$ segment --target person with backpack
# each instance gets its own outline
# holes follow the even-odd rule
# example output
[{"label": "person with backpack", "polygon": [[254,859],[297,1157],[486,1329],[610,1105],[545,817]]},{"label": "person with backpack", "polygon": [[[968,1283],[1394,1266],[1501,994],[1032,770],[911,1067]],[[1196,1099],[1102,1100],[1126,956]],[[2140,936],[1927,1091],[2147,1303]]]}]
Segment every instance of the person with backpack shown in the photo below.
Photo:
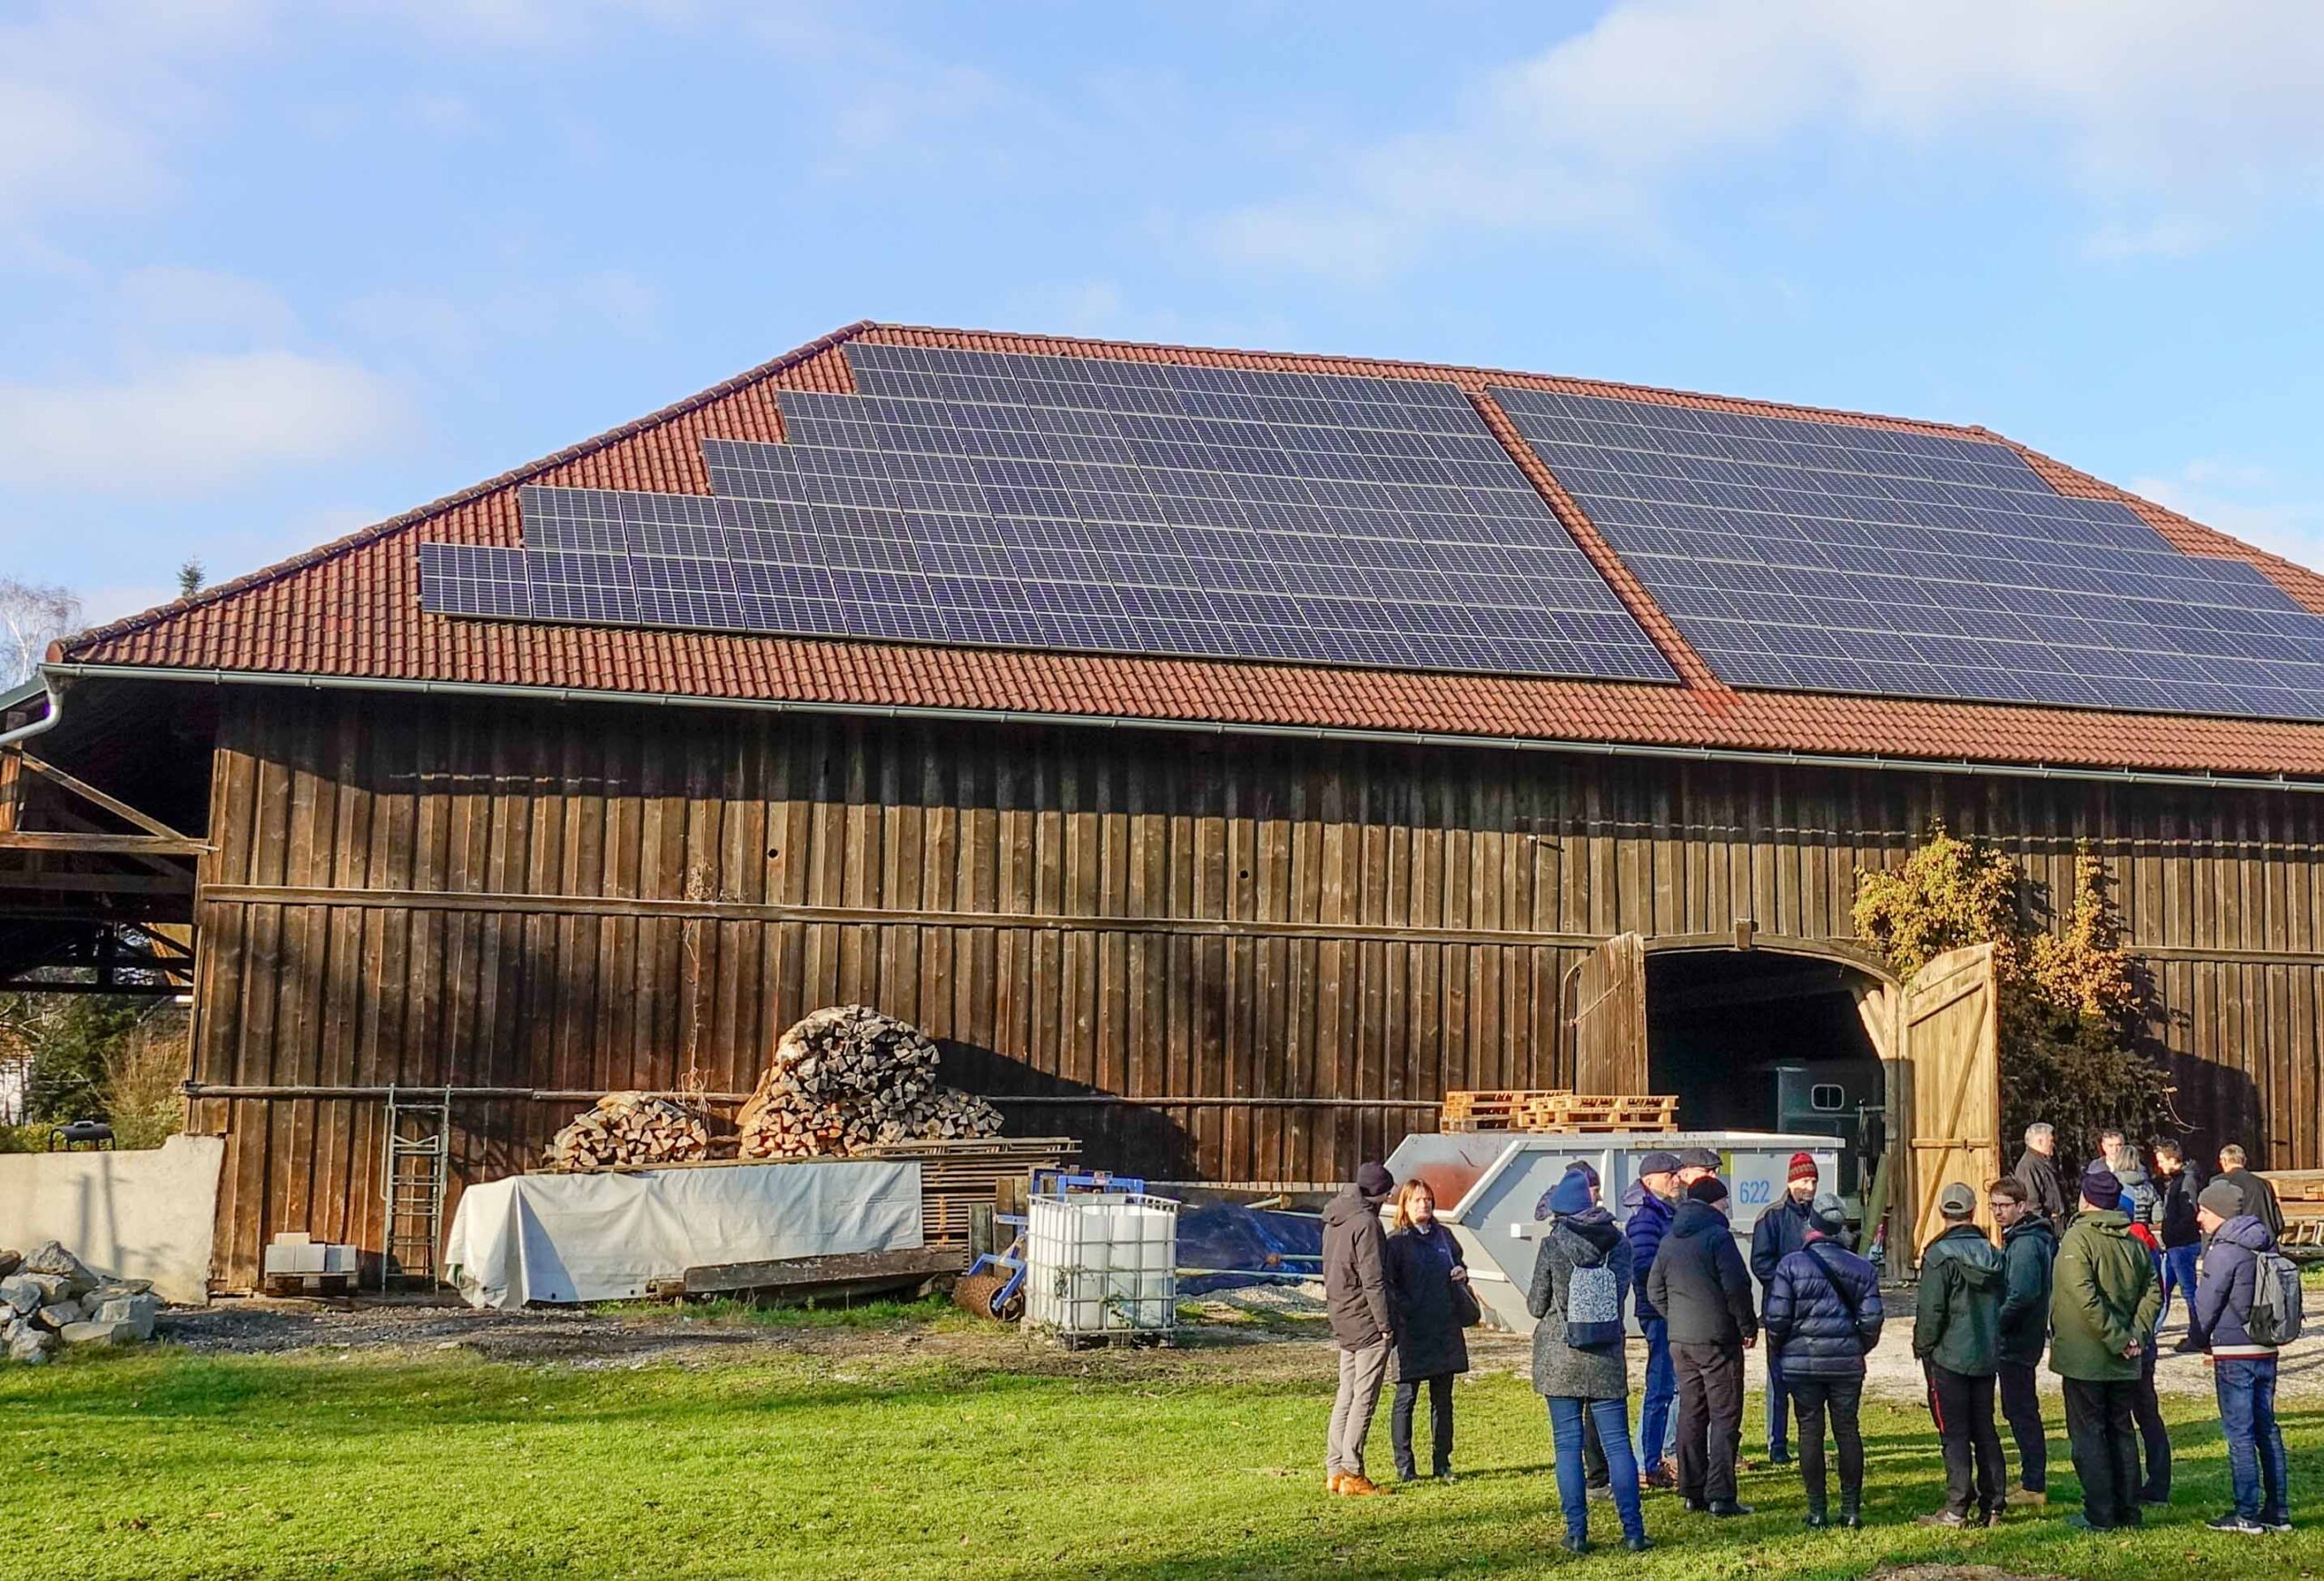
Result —
[{"label": "person with backpack", "polygon": [[2004,1506],[2002,1452],[1994,1414],[1995,1378],[1999,1369],[1999,1319],[2003,1285],[2003,1260],[1984,1232],[1972,1221],[1978,1197],[1965,1183],[1951,1182],[1938,1195],[1938,1208],[1945,1227],[1924,1249],[1912,1347],[1927,1377],[1930,1405],[1940,1433],[1948,1485],[1945,1508],[1919,1517],[1919,1525],[1953,1527],[1997,1524]]},{"label": "person with backpack", "polygon": [[2133,1407],[2144,1341],[2152,1332],[2161,1302],[2158,1283],[2147,1249],[2130,1235],[2119,1182],[2104,1164],[2093,1162],[2080,1182],[2081,1210],[2063,1237],[2053,1270],[2050,1367],[2062,1378],[2072,1458],[2083,1488],[2083,1507],[2068,1523],[2086,1531],[2140,1526],[2138,1448],[2133,1433]]},{"label": "person with backpack", "polygon": [[2215,1375],[2215,1392],[2227,1446],[2234,1508],[2206,1524],[2213,1530],[2248,1536],[2290,1531],[2288,1465],[2275,1408],[2279,1348],[2299,1337],[2304,1318],[2298,1268],[2278,1251],[2275,1237],[2258,1216],[2244,1210],[2245,1198],[2231,1183],[2220,1179],[2205,1188],[2198,1199],[2199,1223],[2211,1239],[2193,1299],[2195,1326],[2207,1339]]},{"label": "person with backpack", "polygon": [[1667,1465],[1672,1448],[1670,1423],[1676,1386],[1665,1319],[1645,1291],[1661,1243],[1672,1221],[1680,1160],[1673,1152],[1656,1151],[1640,1158],[1638,1179],[1630,1190],[1637,1201],[1624,1196],[1628,1215],[1624,1234],[1632,1252],[1635,1309],[1647,1348],[1637,1450],[1643,1487],[1668,1490],[1676,1487],[1675,1469]]},{"label": "person with backpack", "polygon": [[1780,1349],[1783,1371],[1797,1414],[1800,1439],[1799,1460],[1807,1498],[1806,1526],[1816,1529],[1828,1525],[1824,1428],[1827,1409],[1838,1454],[1841,1527],[1859,1527],[1864,1460],[1858,1417],[1867,1354],[1878,1342],[1884,1319],[1876,1270],[1841,1244],[1846,1229],[1846,1208],[1837,1194],[1818,1192],[1809,1204],[1807,1233],[1803,1247],[1780,1260],[1768,1280],[1762,1318],[1771,1350]]},{"label": "person with backpack", "polygon": [[1658,1253],[1649,1285],[1649,1298],[1667,1321],[1679,1390],[1678,1477],[1682,1501],[1689,1510],[1725,1518],[1750,1515],[1753,1507],[1738,1502],[1736,1476],[1744,1399],[1744,1351],[1757,1343],[1758,1328],[1750,1280],[1728,1219],[1728,1191],[1724,1182],[1712,1174],[1691,1183]]},{"label": "person with backpack", "polygon": [[1999,1319],[1999,1364],[1996,1374],[2002,1415],[2010,1428],[2018,1457],[2019,1486],[2007,1494],[2005,1503],[2015,1506],[2046,1506],[2047,1439],[2035,1374],[2047,1342],[2056,1234],[2050,1222],[2034,1209],[2021,1181],[2004,1175],[1988,1187],[1988,1206],[2002,1231],[2004,1291]]},{"label": "person with backpack", "polygon": [[[1761,1212],[1753,1228],[1750,1270],[1760,1287],[1764,1307],[1765,1293],[1781,1260],[1805,1246],[1810,1218],[1810,1203],[1817,1190],[1819,1171],[1811,1153],[1797,1151],[1788,1161],[1786,1196]],[[1768,1464],[1775,1466],[1788,1465],[1788,1391],[1780,1351],[1771,1345],[1767,1353],[1767,1438]]]},{"label": "person with backpack", "polygon": [[1640,1488],[1628,1428],[1626,1336],[1622,1305],[1631,1273],[1630,1248],[1609,1211],[1593,1201],[1590,1184],[1579,1171],[1569,1170],[1551,1192],[1551,1227],[1540,1240],[1528,1295],[1528,1309],[1535,1319],[1532,1367],[1534,1389],[1544,1398],[1551,1424],[1559,1497],[1566,1530],[1562,1546],[1575,1555],[1590,1551],[1581,1428],[1585,1417],[1596,1418],[1608,1462],[1626,1550],[1640,1553],[1652,1547],[1643,1527]]},{"label": "person with backpack", "polygon": [[[2163,1256],[2161,1311],[2157,1329],[2167,1323],[2174,1291],[2183,1291],[2191,1313],[2192,1294],[2197,1281],[2201,1233],[2197,1220],[2197,1199],[2205,1183],[2199,1171],[2186,1159],[2183,1148],[2175,1141],[2157,1140],[2153,1144],[2158,1197],[2154,1222]],[[2184,1353],[2204,1349],[2191,1319],[2189,1331],[2173,1349]]]},{"label": "person with backpack", "polygon": [[1420,1388],[1427,1386],[1431,1411],[1433,1476],[1443,1481],[1452,1481],[1454,1378],[1470,1369],[1462,1329],[1482,1316],[1472,1293],[1468,1290],[1464,1257],[1451,1232],[1435,1222],[1433,1193],[1426,1182],[1410,1179],[1399,1188],[1392,1218],[1393,1227],[1385,1242],[1385,1271],[1395,1320],[1393,1372],[1395,1383],[1391,1418],[1393,1452],[1400,1481],[1413,1482],[1418,1477],[1413,1445],[1413,1417]]}]

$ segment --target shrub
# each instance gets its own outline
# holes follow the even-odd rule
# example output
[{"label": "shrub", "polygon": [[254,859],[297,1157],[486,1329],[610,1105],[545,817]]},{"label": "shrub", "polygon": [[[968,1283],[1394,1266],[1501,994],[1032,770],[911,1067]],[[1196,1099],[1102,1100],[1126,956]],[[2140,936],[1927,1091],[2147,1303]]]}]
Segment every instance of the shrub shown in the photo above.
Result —
[{"label": "shrub", "polygon": [[1937,824],[1900,870],[1861,872],[1853,916],[1857,934],[1906,981],[1933,958],[1953,949],[1987,943],[1994,944],[1998,991],[1997,1022],[2004,1136],[2014,1139],[2036,1120],[2053,1124],[2067,1148],[2093,1149],[2098,1133],[2111,1125],[2141,1138],[2183,1131],[2166,1072],[2150,1053],[2146,1030],[2155,1013],[2152,973],[2122,944],[2121,920],[2102,863],[2084,847],[2077,853],[2073,895],[2057,932],[2039,928],[2029,913],[2034,888],[2017,865],[1986,841],[1955,837]]}]

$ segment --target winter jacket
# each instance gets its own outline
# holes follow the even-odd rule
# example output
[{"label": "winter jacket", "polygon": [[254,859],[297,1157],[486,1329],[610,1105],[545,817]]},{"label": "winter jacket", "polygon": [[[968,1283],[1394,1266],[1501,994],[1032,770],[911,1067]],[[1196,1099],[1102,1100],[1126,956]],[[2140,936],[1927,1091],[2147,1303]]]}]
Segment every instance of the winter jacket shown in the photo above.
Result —
[{"label": "winter jacket", "polygon": [[2123,1191],[2120,1206],[2129,1216],[2132,1224],[2152,1224],[2159,1199],[2159,1193],[2144,1166],[2133,1163],[2114,1171]]},{"label": "winter jacket", "polygon": [[1817,1232],[1805,1247],[1781,1259],[1767,1289],[1762,1319],[1771,1344],[1779,1351],[1785,1377],[1862,1377],[1866,1370],[1865,1357],[1878,1341],[1884,1317],[1876,1271],[1869,1262]]},{"label": "winter jacket", "polygon": [[2158,1202],[2153,1221],[2163,1247],[2167,1250],[2199,1244],[2201,1238],[2196,1200],[2203,1187],[2203,1180],[2195,1166],[2189,1161],[2176,1174],[2158,1175],[2155,1181],[2158,1192]]},{"label": "winter jacket", "polygon": [[2004,1231],[2002,1253],[2004,1274],[2004,1294],[1998,1318],[2000,1361],[2031,1367],[2040,1361],[2048,1336],[2052,1295],[2053,1270],[2058,1244],[2056,1232],[2048,1220],[2029,1212]]},{"label": "winter jacket", "polygon": [[2129,1231],[2127,1214],[2119,1210],[2085,1210],[2063,1236],[2053,1268],[2049,1367],[2060,1376],[2087,1381],[2135,1382],[2142,1373],[2139,1352],[2154,1333],[2162,1299],[2152,1255]]},{"label": "winter jacket", "polygon": [[1325,1204],[1322,1246],[1326,1306],[1334,1343],[1344,1349],[1364,1349],[1379,1343],[1393,1328],[1393,1311],[1385,1277],[1385,1240],[1378,1210],[1385,1197],[1364,1197],[1352,1184]]},{"label": "winter jacket", "polygon": [[2251,1339],[2247,1325],[2255,1295],[2259,1252],[2275,1250],[2275,1237],[2258,1217],[2246,1213],[2222,1222],[2203,1255],[2194,1303],[2193,1329],[2206,1338],[2213,1356],[2273,1357],[2278,1348]]},{"label": "winter jacket", "polygon": [[1981,1229],[1971,1223],[1949,1228],[1930,1241],[1923,1253],[1913,1343],[1914,1354],[1921,1360],[1961,1376],[1993,1376],[1999,1369],[1999,1319],[2004,1280],[2002,1256]]},{"label": "winter jacket", "polygon": [[1738,1348],[1758,1332],[1749,1273],[1736,1245],[1728,1217],[1706,1203],[1689,1200],[1679,1205],[1668,1234],[1660,1243],[1648,1286],[1649,1301],[1667,1321],[1667,1338],[1671,1344],[1715,1344]]},{"label": "winter jacket", "polygon": [[1559,1218],[1540,1242],[1528,1296],[1528,1309],[1537,1320],[1533,1339],[1533,1386],[1544,1397],[1569,1397],[1588,1399],[1620,1399],[1627,1396],[1626,1344],[1620,1338],[1601,1346],[1574,1346],[1566,1342],[1568,1292],[1576,1269],[1610,1265],[1621,1292],[1630,1290],[1633,1264],[1630,1248],[1610,1214],[1600,1205],[1581,1213]]},{"label": "winter jacket", "polygon": [[2261,1220],[2272,1236],[2280,1238],[2285,1228],[2280,1203],[2271,1184],[2263,1178],[2247,1170],[2239,1169],[2223,1172],[2219,1178],[2235,1186],[2242,1197],[2243,1212]]},{"label": "winter jacket", "polygon": [[2068,1204],[2063,1194],[2058,1170],[2053,1158],[2041,1154],[2028,1148],[2022,1154],[2011,1174],[2027,1190],[2034,1207],[2054,1224],[2064,1222]]},{"label": "winter jacket", "polygon": [[1753,1229],[1750,1270],[1764,1293],[1783,1259],[1805,1246],[1810,1220],[1807,1204],[1797,1201],[1787,1191],[1780,1201],[1762,1210]]},{"label": "winter jacket", "polygon": [[1385,1270],[1394,1319],[1395,1345],[1394,1375],[1399,1382],[1468,1371],[1469,1363],[1451,1276],[1452,1269],[1466,1265],[1452,1230],[1438,1223],[1425,1231],[1409,1225],[1386,1238]]},{"label": "winter jacket", "polygon": [[1640,1190],[1640,1199],[1632,1208],[1624,1231],[1631,1250],[1635,1292],[1634,1309],[1641,1322],[1662,1316],[1649,1299],[1646,1290],[1660,1247],[1673,1220],[1673,1205],[1652,1193]]}]

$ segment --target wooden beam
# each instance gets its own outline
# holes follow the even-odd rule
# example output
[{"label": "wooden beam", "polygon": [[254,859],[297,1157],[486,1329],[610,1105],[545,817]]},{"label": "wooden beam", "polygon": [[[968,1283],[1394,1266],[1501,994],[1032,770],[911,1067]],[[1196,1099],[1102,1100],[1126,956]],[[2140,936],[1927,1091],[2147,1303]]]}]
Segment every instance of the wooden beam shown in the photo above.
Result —
[{"label": "wooden beam", "polygon": [[[64,825],[67,831],[93,835],[103,835],[111,833],[74,807],[54,805],[44,809],[48,815]],[[191,869],[182,865],[188,858],[173,858],[138,855],[129,859],[153,873],[172,877],[191,877]]]},{"label": "wooden beam", "polygon": [[28,872],[0,867],[0,889],[66,893],[181,895],[192,900],[195,888],[192,874],[169,877],[139,874],[64,873],[50,871]]},{"label": "wooden beam", "polygon": [[16,755],[24,766],[125,820],[149,835],[183,842],[190,838],[160,821],[34,756],[19,748]]},{"label": "wooden beam", "polygon": [[214,849],[209,843],[180,835],[98,835],[42,831],[0,832],[0,850],[15,850],[128,855],[201,855]]}]

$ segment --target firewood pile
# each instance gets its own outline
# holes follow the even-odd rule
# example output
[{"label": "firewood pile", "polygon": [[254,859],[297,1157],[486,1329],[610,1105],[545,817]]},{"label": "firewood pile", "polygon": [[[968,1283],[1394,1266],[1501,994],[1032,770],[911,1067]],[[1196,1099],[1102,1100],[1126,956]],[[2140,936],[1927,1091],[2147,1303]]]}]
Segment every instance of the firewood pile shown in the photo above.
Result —
[{"label": "firewood pile", "polygon": [[916,1026],[857,1004],[816,1010],[791,1027],[779,1041],[767,1072],[737,1115],[741,1157],[782,1159],[857,1156],[881,1147],[913,1141],[987,1138],[999,1134],[1001,1116],[981,1098],[937,1082],[938,1049]]},{"label": "firewood pile", "polygon": [[710,1155],[710,1132],[703,1117],[676,1102],[637,1092],[610,1092],[555,1134],[545,1151],[545,1161],[550,1168],[582,1171],[615,1167],[700,1161]]}]

